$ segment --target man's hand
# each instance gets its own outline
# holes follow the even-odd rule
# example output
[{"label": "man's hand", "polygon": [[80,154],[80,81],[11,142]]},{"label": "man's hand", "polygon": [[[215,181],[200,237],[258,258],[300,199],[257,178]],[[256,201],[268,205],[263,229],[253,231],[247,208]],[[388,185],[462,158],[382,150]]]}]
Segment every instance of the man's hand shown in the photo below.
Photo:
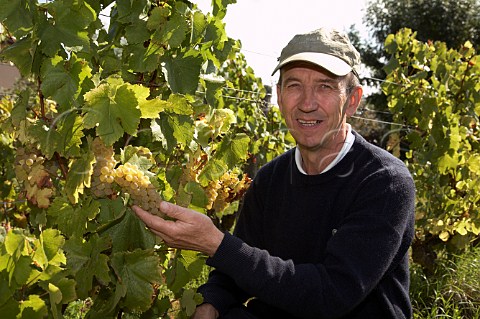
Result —
[{"label": "man's hand", "polygon": [[137,206],[132,207],[137,216],[141,219],[152,232],[163,239],[167,245],[175,248],[193,250],[203,252],[209,256],[213,256],[223,239],[224,235],[213,223],[209,217],[205,215],[192,210],[163,201],[160,205],[160,210],[166,215],[175,220],[166,220],[158,216],[149,213]]},{"label": "man's hand", "polygon": [[219,317],[218,311],[210,304],[206,303],[197,307],[192,319],[215,319]]}]

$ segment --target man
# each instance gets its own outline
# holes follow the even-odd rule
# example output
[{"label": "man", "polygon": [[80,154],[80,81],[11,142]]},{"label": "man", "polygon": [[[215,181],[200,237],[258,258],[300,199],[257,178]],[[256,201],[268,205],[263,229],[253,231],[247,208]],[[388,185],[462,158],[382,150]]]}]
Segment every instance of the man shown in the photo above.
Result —
[{"label": "man", "polygon": [[346,123],[346,118],[355,113],[362,96],[362,89],[358,81],[359,55],[346,36],[336,30],[321,29],[308,33],[295,36],[282,51],[276,71],[281,70],[277,87],[278,105],[298,146],[266,165],[259,171],[245,197],[233,235],[219,231],[206,216],[165,202],[161,203],[161,210],[176,221],[166,221],[134,207],[136,213],[154,233],[162,237],[166,243],[174,247],[201,251],[209,255],[207,263],[215,268],[206,284],[199,288],[205,302],[197,308],[194,318],[361,318],[369,319],[410,318],[412,314],[409,296],[408,250],[413,237],[414,209],[414,186],[411,176],[402,162],[387,152],[368,143]]}]

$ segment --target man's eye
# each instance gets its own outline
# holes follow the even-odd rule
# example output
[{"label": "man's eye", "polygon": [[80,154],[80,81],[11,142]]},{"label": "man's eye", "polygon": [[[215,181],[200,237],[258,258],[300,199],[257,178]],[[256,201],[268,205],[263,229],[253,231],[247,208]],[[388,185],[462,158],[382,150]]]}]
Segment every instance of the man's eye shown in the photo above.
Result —
[{"label": "man's eye", "polygon": [[288,88],[297,88],[301,86],[297,83],[290,83],[292,84],[288,84],[287,87]]}]

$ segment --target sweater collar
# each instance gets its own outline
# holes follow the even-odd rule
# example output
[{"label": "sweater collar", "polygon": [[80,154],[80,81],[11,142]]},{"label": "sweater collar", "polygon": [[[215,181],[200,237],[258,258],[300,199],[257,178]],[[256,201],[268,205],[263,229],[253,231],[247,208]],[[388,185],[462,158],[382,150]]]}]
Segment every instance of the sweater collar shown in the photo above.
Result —
[{"label": "sweater collar", "polygon": [[[344,143],[340,151],[335,158],[320,174],[322,174],[328,171],[344,158],[351,148],[355,140],[355,136],[352,132],[351,125],[347,123],[347,135]],[[299,149],[295,147],[295,159],[296,165],[300,173],[305,174],[303,175],[308,175],[303,168],[302,162],[303,162]]]}]

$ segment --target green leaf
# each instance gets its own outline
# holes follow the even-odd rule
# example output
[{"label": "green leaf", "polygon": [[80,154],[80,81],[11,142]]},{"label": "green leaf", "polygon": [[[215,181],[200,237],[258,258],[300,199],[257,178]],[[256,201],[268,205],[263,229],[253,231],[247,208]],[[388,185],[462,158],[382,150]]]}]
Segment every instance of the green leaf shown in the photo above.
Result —
[{"label": "green leaf", "polygon": [[142,44],[146,41],[147,41],[150,35],[150,33],[147,28],[147,22],[142,20],[138,20],[133,23],[135,24],[129,25],[125,28],[125,37],[129,45],[134,44]]},{"label": "green leaf", "polygon": [[235,114],[232,110],[228,109],[215,109],[213,114],[210,119],[209,122],[215,129],[215,135],[223,134],[229,131],[232,124],[235,124],[237,119],[236,118]]},{"label": "green leaf", "polygon": [[183,293],[181,299],[180,298],[180,303],[183,309],[185,309],[186,313],[187,316],[191,316],[195,312],[197,305],[201,303],[203,299],[200,294],[194,293],[196,292],[192,289],[186,289]]},{"label": "green leaf", "polygon": [[187,22],[184,16],[180,14],[176,13],[170,19],[167,23],[165,28],[161,31],[165,32],[163,37],[171,48],[176,48],[180,46],[184,40],[186,35],[187,28]]},{"label": "green leaf", "polygon": [[109,240],[105,238],[100,238],[97,234],[93,234],[88,241],[84,241],[80,238],[76,237],[70,239],[65,242],[64,249],[67,254],[67,267],[76,273],[76,281],[82,284],[77,286],[78,297],[83,299],[88,297],[92,288],[94,277],[102,284],[105,285],[109,283],[110,279],[108,263],[109,259],[107,255],[102,253],[103,252],[111,247],[111,244]]},{"label": "green leaf", "polygon": [[72,204],[76,204],[79,199],[79,194],[84,194],[84,187],[90,187],[91,177],[93,170],[93,166],[95,159],[93,152],[88,152],[79,158],[73,160],[69,166],[69,170],[65,184],[64,189],[69,199]]},{"label": "green leaf", "polygon": [[193,19],[191,36],[191,42],[194,43],[200,42],[203,38],[203,35],[205,31],[207,24],[206,16],[201,12],[199,11],[195,11],[193,15]]},{"label": "green leaf", "polygon": [[0,305],[0,312],[4,318],[19,318],[20,314],[20,306],[19,302],[15,300],[11,300],[11,301],[4,304],[5,305]]},{"label": "green leaf", "polygon": [[60,289],[62,296],[62,303],[65,304],[69,302],[71,302],[77,299],[77,296],[75,291],[75,287],[77,283],[74,279],[70,279],[64,277],[57,281],[55,281],[55,285]]},{"label": "green leaf", "polygon": [[57,225],[59,230],[67,237],[80,236],[84,234],[87,230],[87,222],[92,219],[98,214],[100,205],[98,202],[91,199],[83,202],[81,206],[77,207],[72,206],[71,203],[64,198],[60,197],[56,197],[47,212],[49,219],[49,224]]},{"label": "green leaf", "polygon": [[214,156],[216,160],[217,159],[225,162],[228,168],[230,169],[238,165],[240,161],[244,160],[248,157],[248,153],[250,138],[246,134],[242,133],[234,136],[228,135],[223,138]]},{"label": "green leaf", "polygon": [[174,293],[177,294],[187,285],[191,278],[191,276],[186,267],[184,258],[177,258],[175,261],[174,266],[167,269],[165,273],[168,288]]},{"label": "green leaf", "polygon": [[201,275],[203,268],[205,265],[205,258],[199,253],[195,251],[187,250],[182,250],[181,253],[185,265],[192,278],[197,278]]},{"label": "green leaf", "polygon": [[125,214],[126,208],[125,204],[122,197],[118,197],[114,200],[108,199],[101,199],[96,201],[100,203],[100,213],[96,221],[103,225],[102,227],[108,228],[109,223],[115,222]]},{"label": "green leaf", "polygon": [[48,314],[48,310],[46,306],[45,301],[38,295],[30,294],[27,299],[23,301],[20,305],[21,317],[19,318],[40,319],[44,318]]},{"label": "green leaf", "polygon": [[18,8],[22,7],[22,0],[0,0],[0,21],[4,20],[15,12]]},{"label": "green leaf", "polygon": [[132,252],[127,252],[115,253],[112,258],[111,264],[115,272],[119,279],[117,286],[122,286],[126,288],[126,292],[124,302],[125,306],[130,309],[136,311],[146,311],[151,305],[153,300],[151,297],[154,292],[153,284],[158,284],[162,282],[161,274],[160,261],[158,257],[154,255],[153,250],[136,250]]},{"label": "green leaf", "polygon": [[13,44],[9,46],[4,50],[2,51],[0,56],[9,61],[13,62],[20,72],[22,76],[26,77],[30,75],[31,71],[32,71],[33,57],[32,47],[34,47],[33,42],[30,36],[27,36],[18,40]]},{"label": "green leaf", "polygon": [[51,159],[56,151],[63,157],[78,156],[80,153],[80,146],[82,142],[81,140],[83,136],[83,123],[82,118],[78,116],[75,112],[66,112],[55,119],[55,121],[48,127],[43,120],[39,120],[33,125],[28,133],[31,138],[39,143],[40,149],[47,159]]},{"label": "green leaf", "polygon": [[53,284],[49,282],[48,285],[49,298],[50,302],[51,313],[54,319],[57,319],[61,317],[60,309],[59,309],[58,305],[61,303],[62,299],[62,293],[60,289],[56,286]]},{"label": "green leaf", "polygon": [[169,86],[174,93],[187,94],[194,94],[198,86],[200,70],[203,60],[200,56],[186,56],[180,54],[174,57],[167,55],[164,59],[163,71],[167,80]]},{"label": "green leaf", "polygon": [[153,8],[148,19],[147,24],[147,28],[152,31],[157,30],[163,28],[163,25],[167,22],[167,18],[170,13],[170,10],[166,7],[158,7],[158,6]]},{"label": "green leaf", "polygon": [[195,182],[190,182],[185,185],[185,192],[191,196],[191,204],[196,206],[197,207],[204,207],[206,206],[208,202],[208,198],[205,193],[204,189],[201,186],[201,185]]},{"label": "green leaf", "polygon": [[202,186],[207,186],[208,183],[213,180],[217,180],[229,169],[223,160],[216,159],[214,158],[208,161],[208,162],[202,170],[198,177],[198,179]]},{"label": "green leaf", "polygon": [[167,120],[170,127],[173,133],[173,137],[175,138],[177,142],[183,145],[188,145],[192,141],[194,134],[194,128],[192,118],[189,116],[184,115],[168,114]]},{"label": "green leaf", "polygon": [[[151,249],[155,244],[155,236],[150,231],[146,230],[145,225],[129,208],[122,217],[121,220],[113,225],[105,231],[105,234],[110,236],[112,240],[112,252],[132,251],[138,248],[143,249]],[[133,237],[132,234],[136,234]]]},{"label": "green leaf", "polygon": [[52,229],[44,229],[40,234],[39,238],[36,240],[35,245],[36,250],[33,256],[33,261],[40,267],[45,270],[49,264],[58,266],[65,263],[66,261],[65,257],[61,249],[65,241],[64,237],[62,235],[58,230]]},{"label": "green leaf", "polygon": [[30,13],[30,9],[31,3],[23,0],[16,0],[12,1],[6,0],[0,0],[0,20],[7,29],[13,35],[18,39],[22,38],[27,32],[31,30],[32,25],[32,18]]},{"label": "green leaf", "polygon": [[222,19],[225,17],[227,9],[227,5],[236,3],[236,0],[212,0],[213,8],[213,15],[218,19]]},{"label": "green leaf", "polygon": [[40,47],[43,52],[49,56],[54,56],[63,46],[70,47],[80,47],[87,52],[90,47],[90,39],[86,27],[96,19],[96,13],[86,1],[77,2],[74,6],[69,0],[64,1],[57,1],[51,2],[45,5],[49,13],[53,19],[53,22],[44,24],[42,29],[39,33],[41,42]]},{"label": "green leaf", "polygon": [[450,169],[454,169],[456,168],[458,164],[458,160],[448,154],[444,154],[443,157],[442,155],[438,161],[438,164],[439,170],[442,174],[446,174]]},{"label": "green leaf", "polygon": [[51,283],[48,283],[48,289],[50,297],[50,300],[52,304],[59,304],[62,300],[63,299],[61,290],[58,287]]},{"label": "green leaf", "polygon": [[126,0],[116,0],[116,7],[118,11],[118,21],[126,24],[131,23],[135,23],[143,12],[146,5],[146,0],[138,0],[134,1]]},{"label": "green leaf", "polygon": [[96,127],[96,131],[98,136],[102,137],[106,145],[111,145],[119,139],[125,132],[132,135],[135,135],[140,119],[141,113],[138,107],[138,103],[137,92],[147,88],[140,89],[140,86],[136,86],[128,84],[121,84],[113,82],[114,83],[105,83],[85,94],[85,99],[87,108],[83,108],[86,113],[84,120],[84,124],[86,128],[91,128]]},{"label": "green leaf", "polygon": [[17,127],[20,126],[21,121],[25,120],[27,115],[27,111],[30,94],[30,90],[26,89],[20,93],[19,98],[16,100],[14,108],[12,110],[11,114],[12,124]]},{"label": "green leaf", "polygon": [[90,88],[94,85],[91,83],[92,71],[91,69],[85,61],[77,59],[75,54],[73,54],[68,61],[64,61],[62,57],[56,56],[43,62],[41,69],[41,75],[42,79],[41,86],[41,90],[45,97],[50,97],[62,106],[63,109],[67,109],[67,106],[76,105],[76,99],[78,99],[82,90],[82,84]]}]

